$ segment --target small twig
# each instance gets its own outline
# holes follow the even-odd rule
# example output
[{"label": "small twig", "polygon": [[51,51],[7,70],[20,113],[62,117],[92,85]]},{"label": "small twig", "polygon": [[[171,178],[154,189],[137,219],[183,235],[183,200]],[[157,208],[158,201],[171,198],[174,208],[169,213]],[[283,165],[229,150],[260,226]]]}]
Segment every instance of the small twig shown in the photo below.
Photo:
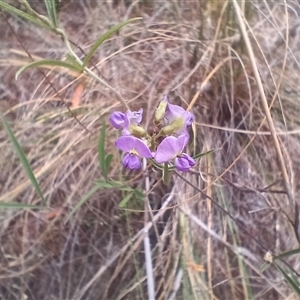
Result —
[{"label": "small twig", "polygon": [[[155,298],[155,287],[153,269],[152,258],[150,242],[149,237],[149,231],[146,225],[147,225],[148,221],[148,212],[151,208],[149,204],[148,194],[150,190],[150,182],[148,174],[145,179],[145,214],[144,239],[145,256],[146,270],[147,277],[148,299],[150,300],[154,300]],[[147,161],[144,157],[143,162],[143,171],[146,172],[147,168]]]}]

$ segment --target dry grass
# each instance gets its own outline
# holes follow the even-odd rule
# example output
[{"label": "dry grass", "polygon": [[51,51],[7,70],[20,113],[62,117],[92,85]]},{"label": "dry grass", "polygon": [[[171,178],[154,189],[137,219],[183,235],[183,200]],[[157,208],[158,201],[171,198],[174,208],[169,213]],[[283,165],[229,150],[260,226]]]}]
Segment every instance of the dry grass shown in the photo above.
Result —
[{"label": "dry grass", "polygon": [[[118,1],[108,2],[80,1],[62,6],[59,16],[63,27],[72,40],[86,52],[98,37],[113,25],[130,17],[143,16],[143,23],[129,25],[100,47],[92,63],[95,72],[117,90],[132,109],[145,108],[145,125],[151,127],[154,110],[164,93],[169,93],[172,100],[191,110],[197,116],[189,152],[194,153],[215,149],[212,155],[203,157],[192,172],[181,177],[174,174],[169,188],[162,185],[158,172],[150,169],[144,173],[123,172],[118,155],[113,145],[117,133],[109,127],[106,151],[115,155],[110,177],[144,189],[146,180],[150,177],[149,203],[152,210],[147,227],[150,235],[156,292],[156,299],[297,299],[277,269],[271,267],[262,273],[259,269],[267,250],[277,254],[299,247],[297,219],[300,167],[298,160],[299,138],[299,95],[300,34],[298,16],[300,9],[298,1],[258,2],[241,1],[237,3],[242,12],[237,9],[234,1],[200,1]],[[51,208],[46,211],[0,211],[0,294],[3,299],[148,299],[143,239],[144,217],[144,204],[134,198],[124,210],[117,206],[125,195],[118,191],[101,191],[92,196],[65,225],[64,219],[80,199],[91,190],[94,180],[102,178],[97,160],[97,142],[102,122],[110,112],[121,107],[116,94],[85,76],[59,69],[44,69],[48,80],[37,70],[25,72],[16,83],[14,76],[18,68],[30,61],[18,40],[33,57],[62,59],[68,51],[59,38],[7,14],[16,36],[9,28],[3,16],[0,20],[2,48],[0,52],[0,109],[7,117],[17,138],[24,150]],[[1,201],[13,200],[28,203],[40,203],[4,131],[0,130],[0,172]],[[293,256],[285,260],[300,274],[299,257]],[[238,16],[246,11],[245,31],[241,30]],[[255,63],[248,54],[250,45],[255,58]],[[228,211],[234,220],[227,215],[220,207]],[[37,10],[42,13],[44,8],[40,4]],[[271,137],[269,126],[276,131]],[[265,118],[266,112],[270,113],[267,124]],[[82,55],[80,49],[74,48],[77,54]],[[68,105],[77,119],[67,110]],[[290,188],[289,198],[285,189]],[[59,97],[52,87],[59,91]]]}]

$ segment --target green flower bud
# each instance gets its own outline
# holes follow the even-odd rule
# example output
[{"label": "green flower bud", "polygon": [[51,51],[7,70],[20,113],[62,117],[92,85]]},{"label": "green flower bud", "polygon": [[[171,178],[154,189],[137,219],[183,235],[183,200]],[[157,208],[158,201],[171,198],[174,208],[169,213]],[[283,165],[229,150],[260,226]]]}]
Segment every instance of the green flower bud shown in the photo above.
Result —
[{"label": "green flower bud", "polygon": [[184,119],[180,117],[178,118],[177,118],[172,122],[168,125],[162,128],[161,130],[161,134],[165,136],[168,135],[174,134],[175,133],[179,130],[181,130],[184,126]]},{"label": "green flower bud", "polygon": [[133,136],[140,138],[145,137],[149,134],[146,131],[146,130],[139,126],[134,124],[131,124],[129,128],[129,130]]},{"label": "green flower bud", "polygon": [[161,101],[155,112],[155,116],[154,121],[155,125],[159,125],[163,119],[166,111],[167,105],[168,104],[167,101]]}]

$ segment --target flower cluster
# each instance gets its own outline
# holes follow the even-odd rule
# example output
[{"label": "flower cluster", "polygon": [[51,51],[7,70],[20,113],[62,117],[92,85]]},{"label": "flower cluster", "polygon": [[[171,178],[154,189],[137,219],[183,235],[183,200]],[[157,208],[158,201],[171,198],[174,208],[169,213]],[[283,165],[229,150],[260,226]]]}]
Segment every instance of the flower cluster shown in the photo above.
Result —
[{"label": "flower cluster", "polygon": [[125,152],[122,161],[124,168],[137,169],[142,167],[141,158],[153,159],[158,164],[173,163],[177,170],[187,172],[195,163],[194,159],[183,151],[189,140],[188,128],[194,122],[194,115],[181,107],[176,105],[170,104],[167,96],[165,96],[155,111],[154,122],[158,129],[158,133],[151,136],[140,125],[142,119],[143,109],[136,111],[128,111],[124,113],[118,111],[111,114],[110,119],[110,123],[117,129],[122,129],[122,136],[117,139],[115,144],[117,148]]}]

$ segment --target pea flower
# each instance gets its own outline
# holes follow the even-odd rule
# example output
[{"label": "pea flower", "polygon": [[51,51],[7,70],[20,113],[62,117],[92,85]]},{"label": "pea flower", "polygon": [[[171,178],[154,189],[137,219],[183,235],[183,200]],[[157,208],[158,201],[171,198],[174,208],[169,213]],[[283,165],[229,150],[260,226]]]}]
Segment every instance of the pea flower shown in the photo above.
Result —
[{"label": "pea flower", "polygon": [[141,162],[141,158],[152,158],[153,156],[149,148],[144,141],[136,137],[128,135],[124,135],[117,139],[115,143],[115,146],[119,149],[125,152],[126,152],[122,160],[122,161],[124,168],[134,169],[138,169],[141,168],[142,164]]},{"label": "pea flower", "polygon": [[159,124],[162,120],[165,126],[162,128],[161,133],[164,135],[169,135],[174,134],[178,136],[182,134],[188,134],[187,127],[193,123],[194,119],[194,115],[191,113],[185,110],[181,107],[177,105],[170,104],[169,101],[168,96],[164,96],[155,113],[155,121],[154,119],[155,124]]},{"label": "pea flower", "polygon": [[147,133],[142,127],[138,126],[141,123],[142,119],[143,110],[142,108],[138,111],[132,111],[128,110],[125,114],[121,112],[117,111],[111,114],[110,119],[109,117],[110,122],[114,128],[119,129],[123,129],[122,131],[122,135],[130,135],[132,134],[138,137],[144,137],[148,134]]},{"label": "pea flower", "polygon": [[195,161],[192,157],[185,153],[183,151],[188,141],[188,136],[183,134],[178,137],[170,136],[166,137],[158,146],[155,155],[155,161],[159,164],[166,163],[174,159],[174,164],[177,170],[181,171],[188,172],[191,167],[195,165]]}]

